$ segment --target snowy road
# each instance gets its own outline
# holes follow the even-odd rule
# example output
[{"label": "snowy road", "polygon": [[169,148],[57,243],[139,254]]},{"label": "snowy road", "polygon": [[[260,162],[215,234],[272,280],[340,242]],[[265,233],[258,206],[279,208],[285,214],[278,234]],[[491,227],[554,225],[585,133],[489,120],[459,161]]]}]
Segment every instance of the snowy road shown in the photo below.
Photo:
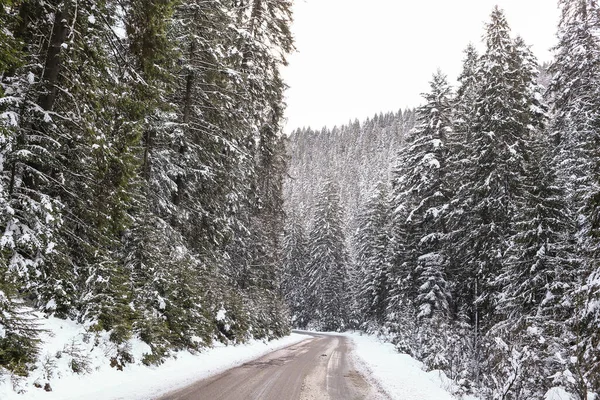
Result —
[{"label": "snowy road", "polygon": [[330,399],[335,400],[382,399],[387,398],[377,392],[355,369],[349,356],[350,342],[348,337],[312,334],[310,339],[283,349],[271,353],[263,357],[227,371],[221,374],[198,382],[160,398],[160,400],[197,400],[201,399],[220,400],[247,400],[251,399],[270,400],[285,400],[289,399],[310,400]]}]

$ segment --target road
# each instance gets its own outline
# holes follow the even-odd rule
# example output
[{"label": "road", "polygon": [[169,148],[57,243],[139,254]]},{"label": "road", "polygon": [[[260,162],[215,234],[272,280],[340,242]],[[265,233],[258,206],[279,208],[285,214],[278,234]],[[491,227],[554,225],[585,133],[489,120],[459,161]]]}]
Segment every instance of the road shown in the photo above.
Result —
[{"label": "road", "polygon": [[187,387],[160,398],[159,400],[334,400],[387,399],[378,390],[370,385],[353,367],[352,360],[348,357],[351,345],[347,337],[312,334],[304,341],[286,348],[279,350],[210,378],[195,383]]}]

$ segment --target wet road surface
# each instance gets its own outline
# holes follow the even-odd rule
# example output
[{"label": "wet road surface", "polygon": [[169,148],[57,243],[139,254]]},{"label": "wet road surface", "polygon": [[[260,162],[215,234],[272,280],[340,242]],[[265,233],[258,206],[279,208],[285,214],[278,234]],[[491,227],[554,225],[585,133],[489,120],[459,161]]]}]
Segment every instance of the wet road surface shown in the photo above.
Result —
[{"label": "wet road surface", "polygon": [[387,399],[373,387],[355,370],[349,355],[351,345],[349,339],[341,336],[335,336],[315,334],[307,337],[305,341],[271,353],[263,357],[204,380],[199,381],[189,386],[159,398],[159,400],[364,400]]}]

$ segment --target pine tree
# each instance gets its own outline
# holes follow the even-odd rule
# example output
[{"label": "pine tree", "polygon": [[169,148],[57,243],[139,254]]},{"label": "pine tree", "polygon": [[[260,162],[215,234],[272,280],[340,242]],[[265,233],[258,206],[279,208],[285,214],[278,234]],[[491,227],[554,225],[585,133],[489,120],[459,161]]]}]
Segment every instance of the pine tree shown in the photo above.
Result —
[{"label": "pine tree", "polygon": [[575,284],[582,289],[567,293],[576,306],[573,318],[569,322],[578,343],[571,351],[578,361],[567,367],[577,376],[574,388],[580,398],[586,398],[589,392],[597,392],[600,388],[597,344],[599,340],[597,326],[600,319],[595,305],[598,301],[598,267],[596,262],[598,250],[598,219],[597,215],[598,191],[598,162],[600,158],[597,134],[599,121],[598,106],[600,74],[599,42],[597,32],[600,22],[600,9],[596,1],[584,0],[560,0],[561,18],[558,30],[559,43],[556,47],[557,56],[550,68],[553,78],[548,89],[552,101],[554,145],[559,148],[555,163],[559,165],[561,182],[568,188],[567,194],[569,207],[573,210],[576,223],[577,255],[582,263],[577,275],[583,278]]},{"label": "pine tree", "polygon": [[416,313],[415,301],[417,294],[417,286],[414,271],[414,266],[409,261],[415,259],[414,239],[409,229],[408,219],[409,211],[409,200],[410,193],[406,189],[406,168],[409,154],[403,146],[399,151],[393,168],[391,172],[391,180],[392,192],[390,201],[391,217],[390,240],[388,254],[390,265],[387,279],[389,283],[389,290],[388,311],[386,317],[386,329],[393,338],[394,343],[399,350],[416,356]]},{"label": "pine tree", "polygon": [[566,205],[564,191],[557,183],[557,174],[553,169],[547,140],[540,137],[540,145],[536,146],[535,157],[532,161],[526,202],[515,218],[516,233],[511,239],[511,246],[508,250],[504,270],[497,278],[497,285],[504,287],[497,306],[504,318],[493,328],[494,334],[505,337],[507,342],[512,343],[520,365],[520,374],[512,391],[528,397],[541,397],[554,384],[565,384],[559,381],[555,382],[542,377],[560,376],[562,372],[561,360],[568,354],[564,346],[564,338],[570,336],[565,323],[572,313],[572,306],[566,295],[573,290],[577,263],[573,263],[574,245],[571,238],[573,228],[570,224],[570,211]]},{"label": "pine tree", "polygon": [[[525,186],[526,194],[523,205],[514,216],[515,234],[511,241],[512,245],[508,252],[505,271],[498,284],[502,286],[508,285],[504,292],[510,297],[515,296],[513,300],[503,304],[502,309],[508,320],[513,321],[520,316],[531,315],[546,297],[548,286],[555,280],[549,277],[524,277],[528,273],[555,274],[567,269],[569,253],[566,249],[568,243],[569,219],[565,217],[568,213],[564,198],[564,193],[557,187],[555,167],[551,164],[552,148],[545,130],[545,106],[539,103],[541,96],[541,88],[536,84],[537,72],[535,60],[521,40],[517,38],[517,56],[520,60],[524,91],[524,99],[531,113],[528,122],[539,129],[533,136],[534,141],[532,157],[528,162]],[[546,265],[550,263],[556,263],[553,268]],[[502,301],[509,301],[504,295]]]},{"label": "pine tree", "polygon": [[62,316],[80,316],[81,303],[89,300],[82,289],[86,282],[102,282],[90,273],[88,266],[113,264],[118,238],[126,218],[124,213],[127,187],[132,169],[128,159],[132,137],[119,109],[125,102],[117,93],[121,90],[112,52],[105,38],[112,33],[114,3],[79,3],[76,7],[70,2],[21,2],[19,6],[19,22],[14,25],[14,35],[27,50],[27,64],[9,71],[3,78],[4,91],[10,101],[4,103],[8,112],[19,117],[12,121],[4,148],[7,164],[2,169],[7,188],[7,204],[14,212],[4,214],[8,219],[1,223],[7,235],[14,237],[2,253],[12,259],[11,265],[23,272],[18,283],[21,293],[33,300],[39,309]]},{"label": "pine tree", "polygon": [[309,268],[309,296],[307,300],[312,324],[319,329],[330,331],[343,330],[346,324],[347,304],[346,278],[348,265],[348,258],[345,247],[345,238],[342,231],[342,216],[339,193],[339,187],[329,180],[323,187],[316,206],[312,229],[309,235],[309,246],[311,257]]},{"label": "pine tree", "polygon": [[510,244],[501,273],[497,276],[495,286],[503,288],[498,299],[498,312],[502,317],[492,330],[493,334],[510,344],[511,353],[506,352],[506,347],[498,346],[494,375],[499,382],[505,382],[506,387],[499,389],[518,396],[542,397],[553,383],[546,379],[532,379],[533,376],[548,377],[560,372],[558,362],[554,358],[556,354],[565,354],[562,343],[565,337],[564,322],[570,310],[563,298],[572,282],[575,265],[572,260],[574,247],[570,236],[572,229],[569,209],[566,205],[564,191],[558,187],[555,167],[552,163],[553,149],[545,127],[545,105],[540,102],[542,89],[537,82],[539,73],[536,60],[521,39],[517,38],[515,42],[515,56],[520,73],[523,98],[523,121],[534,129],[532,133],[532,157],[526,161],[527,174],[523,179],[524,196],[521,205],[513,215],[514,234],[510,239]]},{"label": "pine tree", "polygon": [[305,304],[305,300],[308,296],[306,289],[308,285],[308,264],[309,260],[308,245],[304,228],[299,218],[294,214],[289,213],[288,220],[286,226],[283,244],[283,269],[282,292],[287,304],[290,309],[292,325],[301,328],[306,328],[309,318]]},{"label": "pine tree", "polygon": [[455,229],[468,233],[458,245],[464,251],[465,263],[474,277],[479,281],[476,296],[484,326],[491,326],[493,311],[492,299],[495,289],[491,281],[501,268],[503,257],[506,251],[507,238],[511,235],[510,217],[519,206],[523,179],[526,175],[525,163],[531,156],[529,122],[522,116],[528,105],[522,102],[523,93],[514,58],[514,46],[504,14],[497,7],[492,13],[485,37],[487,48],[481,60],[481,67],[479,76],[481,88],[475,104],[477,109],[469,151],[463,157],[462,167],[464,180],[456,195],[457,206],[464,214]]},{"label": "pine tree", "polygon": [[[215,337],[225,341],[286,334],[286,314],[278,294],[282,220],[282,178],[285,168],[280,130],[283,107],[283,83],[277,70],[292,47],[290,2],[253,2],[249,8],[231,2],[209,1],[184,4],[167,0],[130,0],[118,3],[111,0],[99,2],[50,1],[2,2],[0,9],[0,97],[0,266],[3,316],[11,315],[1,321],[4,347],[22,343],[22,360],[31,361],[35,352],[33,330],[21,325],[19,297],[26,297],[39,310],[89,323],[91,331],[107,331],[117,344],[115,357],[120,363],[132,361],[125,342],[135,334],[151,345],[153,352],[143,362],[158,363],[170,348],[194,348],[208,344]],[[248,255],[255,274],[254,290],[242,294],[226,269],[234,252]],[[228,310],[226,322],[216,316],[223,307]],[[19,369],[4,354],[0,363]]]},{"label": "pine tree", "polygon": [[435,331],[444,331],[441,326],[447,322],[450,296],[445,276],[448,263],[448,257],[445,250],[446,226],[446,212],[452,195],[447,184],[447,138],[451,131],[451,99],[450,88],[443,73],[439,72],[432,77],[430,93],[424,94],[426,103],[417,110],[417,125],[409,135],[401,152],[401,166],[396,170],[395,189],[396,193],[394,209],[404,211],[400,214],[407,220],[398,222],[404,224],[404,251],[396,262],[404,266],[405,273],[410,274],[409,282],[412,287],[410,301],[416,309],[419,326],[417,334],[418,348],[422,351],[420,355],[430,368],[444,368],[446,363],[440,336]]},{"label": "pine tree", "polygon": [[419,292],[416,299],[420,318],[428,318],[439,312],[441,316],[447,315],[449,298],[445,280],[446,265],[448,264],[447,256],[444,251],[446,231],[445,214],[451,194],[447,181],[447,136],[451,133],[450,90],[444,75],[439,72],[433,76],[430,93],[423,95],[427,103],[417,110],[418,124],[413,134],[414,140],[409,146],[407,150],[412,156],[410,164],[404,168],[415,166],[408,181],[412,187],[411,209],[408,219],[418,232],[418,253],[415,272],[418,276]]},{"label": "pine tree", "polygon": [[539,104],[540,96],[533,88],[536,77],[528,51],[523,44],[512,40],[507,22],[502,11],[495,7],[486,28],[485,40],[486,50],[480,59],[476,75],[477,86],[469,90],[475,90],[473,119],[465,126],[464,112],[458,112],[457,134],[452,138],[452,148],[456,150],[451,159],[452,181],[457,190],[453,199],[449,227],[455,245],[451,257],[458,263],[451,268],[458,272],[453,289],[456,293],[454,311],[458,315],[466,311],[473,326],[471,378],[478,384],[498,372],[498,382],[503,382],[502,373],[497,368],[504,368],[493,358],[498,354],[492,336],[484,336],[502,317],[497,308],[497,300],[503,296],[503,288],[496,277],[503,271],[511,237],[515,234],[517,229],[513,220],[525,203],[529,189],[529,164],[533,158],[533,137],[543,121],[543,107]]},{"label": "pine tree", "polygon": [[[15,19],[15,15],[18,9],[12,0],[2,0],[0,3],[0,23],[5,28],[0,33],[0,76],[3,76],[18,67],[22,65],[23,59],[22,60],[23,55],[19,48],[20,42],[14,35],[12,30],[16,27],[12,26]],[[3,119],[7,118],[9,116],[4,116]],[[0,91],[0,95],[2,95],[3,91]]]},{"label": "pine tree", "polygon": [[[284,86],[279,73],[279,67],[286,64],[286,53],[292,50],[292,38],[288,26],[291,16],[291,3],[286,1],[272,2],[257,0],[238,8],[235,21],[247,34],[236,33],[236,41],[235,68],[240,74],[239,86],[243,95],[238,101],[230,104],[233,121],[244,121],[241,126],[236,127],[237,138],[241,152],[232,176],[237,180],[238,201],[230,201],[232,209],[239,217],[240,223],[234,230],[234,240],[229,246],[232,250],[228,265],[229,273],[248,297],[254,299],[254,307],[259,313],[249,312],[251,319],[258,318],[255,324],[263,327],[262,336],[286,334],[286,315],[280,296],[282,251],[281,236],[284,221],[283,202],[283,178],[286,168],[284,141],[281,137],[282,103]],[[244,105],[240,111],[240,104]]]},{"label": "pine tree", "polygon": [[[19,287],[18,274],[14,267],[14,256],[17,256],[17,241],[23,241],[14,235],[20,233],[19,225],[25,221],[15,218],[13,209],[10,203],[14,201],[10,192],[6,158],[11,154],[15,145],[19,122],[19,114],[4,101],[0,105],[0,229],[2,234],[0,241],[0,371],[5,368],[18,374],[27,374],[28,363],[34,362],[37,351],[36,338],[38,332],[21,316],[19,300],[17,296]],[[6,89],[10,93],[16,94],[11,87],[14,80],[15,71],[21,67],[26,60],[26,55],[19,50],[22,44],[15,34],[18,26],[15,22],[15,16],[18,12],[18,7],[11,1],[0,1],[0,23],[3,27],[0,31],[0,100],[5,95]],[[12,227],[17,228],[16,232],[10,230],[10,223],[18,223]]]},{"label": "pine tree", "polygon": [[[462,186],[470,184],[464,180],[464,171],[469,161],[469,154],[477,108],[475,104],[480,93],[479,70],[479,62],[480,58],[474,46],[469,44],[464,53],[463,68],[458,79],[459,83],[453,105],[453,130],[448,136],[448,177],[449,185],[459,191]],[[451,262],[448,266],[448,275],[454,278],[449,282],[452,295],[451,310],[452,314],[455,318],[461,314],[473,315],[474,291],[474,281],[475,277],[471,272],[462,262],[468,255],[460,250],[468,251],[468,248],[461,248],[453,246],[447,248]],[[466,220],[469,215],[463,212],[458,196],[454,196],[448,210],[449,228],[448,241],[453,242],[459,241],[468,234]]]},{"label": "pine tree", "polygon": [[[476,111],[475,103],[479,95],[479,91],[480,85],[478,80],[478,76],[480,65],[480,58],[476,49],[473,44],[469,44],[465,50],[462,70],[457,80],[459,84],[454,101],[454,131],[451,137],[458,136],[466,136],[465,142],[470,139],[475,119]],[[461,149],[453,149],[453,151],[458,153]]]},{"label": "pine tree", "polygon": [[[60,66],[55,46],[61,46],[61,37],[52,34],[54,26],[60,24],[55,20],[43,19],[42,12],[57,11],[57,4],[22,4],[12,11],[13,19],[18,14],[29,19],[28,29],[22,24],[6,24],[13,28],[14,38],[30,48],[28,54],[23,55],[23,65],[2,75],[3,98],[2,139],[2,177],[5,192],[0,225],[3,232],[2,255],[9,268],[23,278],[18,282],[23,291],[28,291],[36,300],[37,305],[42,305],[53,300],[59,304],[72,302],[61,276],[65,271],[60,262],[48,269],[51,259],[58,256],[61,241],[57,233],[63,223],[60,212],[64,205],[58,196],[62,188],[59,178],[64,171],[58,154],[62,143],[58,126],[66,116],[55,106]],[[63,299],[50,293],[57,287],[65,290]],[[45,42],[36,41],[35,36],[46,38]]]},{"label": "pine tree", "polygon": [[358,218],[359,227],[354,238],[354,245],[356,249],[357,287],[356,295],[359,309],[358,313],[366,327],[370,325],[380,326],[384,323],[388,305],[389,295],[389,252],[388,248],[390,237],[390,216],[389,203],[386,184],[382,182],[378,182],[373,189],[371,198],[367,202]]}]

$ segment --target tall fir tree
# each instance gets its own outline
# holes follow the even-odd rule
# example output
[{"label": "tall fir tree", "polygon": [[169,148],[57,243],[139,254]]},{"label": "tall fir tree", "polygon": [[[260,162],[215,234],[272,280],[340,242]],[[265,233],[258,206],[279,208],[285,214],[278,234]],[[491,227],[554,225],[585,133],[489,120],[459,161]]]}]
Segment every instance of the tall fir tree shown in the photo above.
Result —
[{"label": "tall fir tree", "polygon": [[339,188],[334,182],[328,181],[322,188],[315,210],[314,218],[309,237],[309,246],[311,257],[309,267],[309,294],[308,299],[312,326],[327,331],[338,331],[344,329],[347,323],[347,316],[348,294],[346,290],[346,285],[348,262],[345,239],[342,229],[342,222],[343,218],[340,203]]},{"label": "tall fir tree", "polygon": [[390,223],[390,215],[387,183],[378,182],[372,191],[371,197],[367,202],[358,218],[359,225],[353,243],[356,249],[355,263],[357,271],[355,295],[357,299],[361,320],[367,329],[371,326],[380,326],[384,323],[387,312],[390,286],[388,282],[390,264],[389,259]]},{"label": "tall fir tree", "polygon": [[523,113],[528,105],[522,103],[522,93],[514,57],[514,44],[509,35],[509,28],[503,12],[497,8],[491,14],[491,22],[486,25],[486,52],[482,57],[479,75],[480,89],[475,105],[477,112],[474,123],[470,146],[459,162],[463,175],[463,181],[456,194],[455,204],[464,214],[453,228],[465,233],[462,241],[458,245],[464,252],[464,262],[472,275],[477,277],[478,283],[476,301],[479,305],[478,319],[487,327],[491,326],[493,311],[493,296],[495,289],[491,281],[501,268],[508,238],[512,232],[509,216],[517,209],[522,195],[522,182],[526,174],[525,163],[531,156],[531,134],[528,121],[523,119]]},{"label": "tall fir tree", "polygon": [[533,135],[543,120],[543,112],[539,105],[539,95],[531,91],[533,77],[523,57],[526,51],[520,49],[510,36],[510,31],[503,12],[496,7],[491,14],[491,21],[487,24],[484,38],[486,49],[479,62],[477,75],[478,86],[474,104],[475,112],[470,131],[461,128],[455,139],[458,151],[452,158],[453,181],[457,187],[452,206],[452,214],[448,224],[455,242],[454,256],[462,264],[459,268],[461,276],[468,279],[470,292],[466,291],[463,283],[459,283],[455,311],[467,310],[474,331],[471,375],[478,385],[493,376],[494,362],[490,357],[494,354],[492,338],[484,335],[502,318],[497,311],[497,299],[502,296],[503,287],[497,282],[497,276],[502,272],[510,241],[516,229],[512,219],[524,204],[527,192],[528,166],[533,157]]},{"label": "tall fir tree", "polygon": [[[470,44],[464,51],[463,67],[458,79],[458,86],[452,108],[453,116],[453,130],[448,136],[448,184],[458,191],[464,184],[464,169],[469,161],[469,148],[472,138],[477,108],[475,104],[480,92],[479,68],[480,58],[474,46]],[[450,260],[457,261],[449,263],[448,270],[453,279],[449,282],[453,298],[451,304],[451,312],[454,317],[467,314],[472,315],[474,299],[474,277],[461,261],[467,256],[461,252],[469,249],[456,247],[448,248]],[[463,212],[458,196],[453,196],[448,212],[449,223],[449,241],[456,241],[468,234],[466,224],[467,214]]]},{"label": "tall fir tree", "polygon": [[555,60],[550,67],[553,78],[548,89],[552,103],[554,145],[558,147],[558,153],[554,162],[559,166],[561,182],[567,187],[568,206],[574,211],[574,221],[576,225],[577,254],[582,264],[577,274],[580,279],[575,286],[580,288],[570,292],[576,307],[570,323],[577,344],[572,347],[572,353],[577,361],[568,367],[576,376],[574,388],[580,398],[586,398],[588,393],[600,391],[600,365],[597,345],[600,340],[597,329],[600,319],[598,312],[598,270],[597,258],[599,246],[598,237],[598,200],[599,196],[598,167],[600,158],[598,136],[600,117],[598,106],[600,82],[600,43],[597,32],[600,25],[600,7],[595,0],[560,0],[561,17],[558,29],[559,41],[555,49],[557,53]]},{"label": "tall fir tree", "polygon": [[[392,207],[397,210],[404,210],[401,215],[407,219],[398,222],[404,225],[404,253],[395,261],[402,264],[409,277],[399,277],[395,281],[410,280],[412,296],[411,302],[415,309],[419,323],[417,335],[417,348],[425,350],[419,354],[430,368],[444,368],[446,363],[440,336],[435,331],[444,331],[441,326],[446,323],[449,311],[450,293],[446,278],[446,270],[449,263],[446,247],[446,214],[451,197],[451,192],[448,185],[447,168],[448,154],[447,139],[452,130],[451,91],[444,75],[438,71],[430,83],[431,89],[429,93],[424,94],[425,104],[417,110],[417,124],[407,137],[405,146],[401,150],[401,166],[395,170],[395,202]],[[403,237],[397,237],[396,241],[401,241]],[[395,288],[399,293],[403,289]]]},{"label": "tall fir tree", "polygon": [[282,290],[284,298],[290,310],[292,325],[301,328],[306,328],[309,318],[305,305],[305,301],[308,297],[308,293],[306,289],[308,286],[308,264],[309,260],[308,245],[304,227],[298,216],[288,211],[288,215],[283,244],[283,267]]}]

